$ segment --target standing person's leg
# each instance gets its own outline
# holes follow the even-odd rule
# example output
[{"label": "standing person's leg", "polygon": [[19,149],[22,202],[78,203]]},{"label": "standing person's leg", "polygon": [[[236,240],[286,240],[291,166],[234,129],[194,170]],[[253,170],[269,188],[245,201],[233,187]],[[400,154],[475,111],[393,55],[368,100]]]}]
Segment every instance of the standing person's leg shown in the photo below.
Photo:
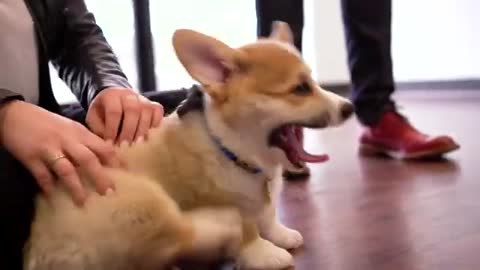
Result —
[{"label": "standing person's leg", "polygon": [[302,52],[302,38],[304,23],[304,9],[303,0],[256,0],[257,32],[257,37],[266,37],[270,34],[273,21],[279,20],[288,23],[294,35],[294,43],[298,50]]},{"label": "standing person's leg", "polygon": [[359,120],[366,125],[372,124],[377,122],[385,111],[394,109],[394,104],[391,99],[391,95],[394,90],[394,83],[392,70],[391,49],[391,0],[342,0],[342,13],[345,29],[348,60],[353,90],[353,99]]},{"label": "standing person's leg", "polygon": [[[294,36],[294,45],[301,53],[302,49],[302,39],[304,24],[304,7],[303,0],[256,0],[257,30],[257,37],[266,37],[270,35],[273,22],[278,20],[289,24]],[[308,176],[310,173],[308,168],[304,163],[302,167],[294,171],[289,171],[285,172],[286,179],[291,179]],[[303,141],[303,132],[298,132],[300,141]]]},{"label": "standing person's leg", "polygon": [[358,119],[366,127],[361,137],[361,146],[364,151],[387,154],[397,157],[408,158],[414,158],[439,155],[457,149],[457,144],[449,137],[445,136],[433,137],[425,135],[417,130],[401,115],[397,111],[391,96],[395,88],[392,68],[391,49],[391,14],[392,4],[391,0],[342,0],[342,10],[345,29],[348,58],[353,90],[352,98],[355,105]]},{"label": "standing person's leg", "polygon": [[39,190],[34,179],[26,169],[5,150],[0,148],[0,243],[1,247],[0,258],[0,269],[6,269],[19,270],[23,269],[22,265],[23,257],[23,247],[30,233],[30,227],[34,212],[34,198]]}]

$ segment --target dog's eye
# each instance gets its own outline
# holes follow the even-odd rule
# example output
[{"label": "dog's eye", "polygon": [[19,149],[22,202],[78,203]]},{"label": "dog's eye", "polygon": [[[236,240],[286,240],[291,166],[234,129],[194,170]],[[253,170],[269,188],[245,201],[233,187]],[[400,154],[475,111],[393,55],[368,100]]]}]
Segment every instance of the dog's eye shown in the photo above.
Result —
[{"label": "dog's eye", "polygon": [[307,95],[311,93],[312,93],[312,89],[308,83],[304,82],[298,85],[294,88],[293,93],[297,95]]}]

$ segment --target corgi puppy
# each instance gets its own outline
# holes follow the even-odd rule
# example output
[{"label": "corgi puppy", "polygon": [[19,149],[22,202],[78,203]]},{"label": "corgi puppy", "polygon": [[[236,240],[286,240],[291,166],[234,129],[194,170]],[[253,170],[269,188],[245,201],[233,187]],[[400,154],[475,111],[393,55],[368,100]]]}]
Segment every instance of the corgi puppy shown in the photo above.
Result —
[{"label": "corgi puppy", "polygon": [[[106,169],[115,183],[116,189],[104,196],[92,193],[83,208],[76,207],[65,190],[59,187],[47,201],[42,195],[37,198],[35,215],[30,239],[25,248],[25,270],[106,270],[155,270],[168,268],[180,257],[215,258],[234,258],[239,269],[282,269],[293,265],[293,257],[287,250],[302,246],[303,239],[300,233],[283,225],[277,218],[275,206],[282,187],[282,169],[295,168],[302,162],[321,162],[327,160],[327,155],[315,155],[307,153],[299,141],[299,128],[324,128],[341,124],[353,114],[353,107],[348,100],[320,88],[311,77],[311,71],[293,45],[292,33],[288,25],[282,22],[275,22],[270,36],[238,48],[233,48],[214,38],[192,30],[182,29],[174,32],[173,43],[176,55],[187,71],[200,84],[178,108],[175,112],[164,119],[161,126],[150,131],[148,140],[119,148],[118,153],[127,163],[126,169]],[[87,177],[83,177],[86,186],[89,182]]]}]

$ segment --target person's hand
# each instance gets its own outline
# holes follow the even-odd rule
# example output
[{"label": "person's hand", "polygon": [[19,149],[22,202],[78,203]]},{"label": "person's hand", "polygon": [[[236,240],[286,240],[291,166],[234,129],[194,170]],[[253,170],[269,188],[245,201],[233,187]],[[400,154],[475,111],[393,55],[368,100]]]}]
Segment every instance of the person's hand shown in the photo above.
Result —
[{"label": "person's hand", "polygon": [[40,187],[47,195],[51,194],[55,180],[60,181],[72,195],[74,202],[81,206],[87,197],[87,193],[80,180],[79,172],[84,173],[93,183],[99,193],[104,194],[110,189],[114,189],[114,184],[102,168],[103,166],[116,167],[121,165],[119,160],[116,156],[114,147],[103,140],[78,123],[47,111],[37,106],[20,101],[10,101],[0,107],[0,144],[27,168],[35,178]]},{"label": "person's hand", "polygon": [[86,123],[93,132],[104,139],[113,141],[117,143],[129,142],[130,143],[140,138],[145,138],[150,127],[157,127],[160,123],[163,117],[163,108],[159,103],[151,101],[130,89],[118,88],[108,88],[103,90],[95,97],[90,106],[86,118]]}]

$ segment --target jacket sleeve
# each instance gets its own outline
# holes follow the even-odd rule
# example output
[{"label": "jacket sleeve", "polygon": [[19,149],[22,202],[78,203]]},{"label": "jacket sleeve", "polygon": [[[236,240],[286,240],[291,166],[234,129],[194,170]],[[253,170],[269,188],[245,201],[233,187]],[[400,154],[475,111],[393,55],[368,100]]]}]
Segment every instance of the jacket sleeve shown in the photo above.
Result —
[{"label": "jacket sleeve", "polygon": [[101,29],[97,24],[93,14],[87,10],[86,3],[82,0],[65,0],[62,17],[65,21],[65,28],[60,51],[52,61],[53,64],[58,71],[60,78],[70,87],[77,98],[80,102],[83,108],[88,109],[89,104],[100,91],[108,87],[120,87],[131,88],[126,76],[122,70],[115,54],[105,38]]},{"label": "jacket sleeve", "polygon": [[11,100],[24,100],[24,97],[21,95],[12,91],[6,89],[0,88],[0,105]]}]

